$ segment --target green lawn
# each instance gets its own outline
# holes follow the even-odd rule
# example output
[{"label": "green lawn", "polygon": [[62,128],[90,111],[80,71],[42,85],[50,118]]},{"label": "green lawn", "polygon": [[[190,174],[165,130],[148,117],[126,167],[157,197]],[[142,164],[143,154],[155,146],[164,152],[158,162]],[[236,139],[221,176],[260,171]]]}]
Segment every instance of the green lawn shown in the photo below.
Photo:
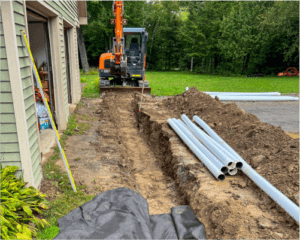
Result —
[{"label": "green lawn", "polygon": [[185,91],[186,86],[190,87],[197,87],[201,91],[233,92],[281,92],[282,94],[295,93],[299,93],[299,77],[276,77],[278,76],[256,77],[248,78],[244,76],[234,77],[227,77],[192,73],[188,72],[164,72],[146,71],[146,79],[149,81],[151,89],[151,93],[160,96],[171,96],[179,94]]},{"label": "green lawn", "polygon": [[[233,92],[281,92],[282,94],[299,93],[299,77],[279,77],[275,76],[255,77],[248,78],[244,76],[227,77],[204,74],[199,74],[188,72],[176,72],[174,71],[166,72],[146,71],[146,79],[149,81],[151,89],[151,93],[160,96],[172,96],[184,92],[186,87],[196,87],[201,91]],[[87,85],[83,93],[83,97],[94,97],[96,98],[100,96],[99,91],[99,81],[98,72],[92,70],[92,74],[81,74],[81,82],[86,82]]]}]

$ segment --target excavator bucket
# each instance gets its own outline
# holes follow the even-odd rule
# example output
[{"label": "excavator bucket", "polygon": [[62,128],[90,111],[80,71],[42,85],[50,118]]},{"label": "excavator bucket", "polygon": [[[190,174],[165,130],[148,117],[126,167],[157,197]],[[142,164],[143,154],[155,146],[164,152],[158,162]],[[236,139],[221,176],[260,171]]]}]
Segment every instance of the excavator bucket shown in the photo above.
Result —
[{"label": "excavator bucket", "polygon": [[[135,91],[142,92],[143,87],[100,87],[100,95],[104,94],[102,93],[111,92],[115,92],[130,91],[134,92]],[[144,94],[148,96],[152,95],[151,94],[151,87],[144,87],[143,95]]]}]

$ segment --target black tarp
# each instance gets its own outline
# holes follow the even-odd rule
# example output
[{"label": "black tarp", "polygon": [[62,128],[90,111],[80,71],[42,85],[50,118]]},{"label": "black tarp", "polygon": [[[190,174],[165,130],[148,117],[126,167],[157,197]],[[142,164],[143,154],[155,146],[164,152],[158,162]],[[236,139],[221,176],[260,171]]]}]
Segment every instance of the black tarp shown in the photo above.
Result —
[{"label": "black tarp", "polygon": [[127,188],[117,188],[100,194],[90,201],[84,204],[58,220],[60,232],[54,239],[204,239],[206,238],[204,225],[197,218],[189,206],[179,206],[171,208],[171,214],[149,215],[148,204],[146,200],[139,193]]}]

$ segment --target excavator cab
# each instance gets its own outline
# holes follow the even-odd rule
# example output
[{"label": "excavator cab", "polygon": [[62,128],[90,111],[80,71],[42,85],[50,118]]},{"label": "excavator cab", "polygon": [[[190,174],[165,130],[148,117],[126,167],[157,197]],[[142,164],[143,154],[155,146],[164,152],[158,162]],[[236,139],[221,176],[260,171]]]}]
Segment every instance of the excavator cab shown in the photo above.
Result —
[{"label": "excavator cab", "polygon": [[[99,61],[100,90],[103,93],[109,89],[113,89],[120,88],[121,89],[130,87],[136,90],[140,91],[144,84],[145,89],[144,90],[145,94],[150,94],[151,90],[149,86],[149,82],[145,78],[146,54],[146,45],[148,38],[148,34],[145,28],[123,28],[123,37],[121,38],[123,47],[123,54],[122,59],[125,60],[125,64],[123,63],[119,72],[114,69],[113,62],[114,56],[115,38],[113,38],[113,45],[109,52],[101,54]],[[121,85],[123,87],[116,87]],[[144,78],[146,80],[143,82]],[[108,79],[112,78],[112,80]]]}]

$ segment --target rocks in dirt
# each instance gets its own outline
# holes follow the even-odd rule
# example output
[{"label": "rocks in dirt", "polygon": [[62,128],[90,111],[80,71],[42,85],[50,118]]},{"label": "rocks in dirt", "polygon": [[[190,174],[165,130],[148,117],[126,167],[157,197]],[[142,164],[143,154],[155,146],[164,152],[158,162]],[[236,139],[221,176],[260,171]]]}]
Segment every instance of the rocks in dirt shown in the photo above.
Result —
[{"label": "rocks in dirt", "polygon": [[215,96],[215,100],[220,101],[219,97],[217,96]]},{"label": "rocks in dirt", "polygon": [[98,110],[96,110],[95,113],[97,114],[101,114],[102,110],[100,109]]},{"label": "rocks in dirt", "polygon": [[155,98],[157,96],[154,94],[153,93],[152,98]]},{"label": "rocks in dirt", "polygon": [[214,128],[215,125],[212,123],[207,124],[210,126],[208,127]]},{"label": "rocks in dirt", "polygon": [[293,165],[289,165],[288,170],[289,174],[290,173],[293,171],[294,167]]},{"label": "rocks in dirt", "polygon": [[282,239],[284,235],[280,233],[276,232],[274,232],[274,236],[275,235],[280,239]]},{"label": "rocks in dirt", "polygon": [[253,168],[257,168],[261,162],[265,159],[265,156],[263,155],[259,155],[254,157],[251,159],[251,164]]},{"label": "rocks in dirt", "polygon": [[276,229],[274,228],[278,227],[278,225],[270,220],[264,217],[260,217],[257,221],[258,221],[257,223],[260,228],[265,229]]}]

